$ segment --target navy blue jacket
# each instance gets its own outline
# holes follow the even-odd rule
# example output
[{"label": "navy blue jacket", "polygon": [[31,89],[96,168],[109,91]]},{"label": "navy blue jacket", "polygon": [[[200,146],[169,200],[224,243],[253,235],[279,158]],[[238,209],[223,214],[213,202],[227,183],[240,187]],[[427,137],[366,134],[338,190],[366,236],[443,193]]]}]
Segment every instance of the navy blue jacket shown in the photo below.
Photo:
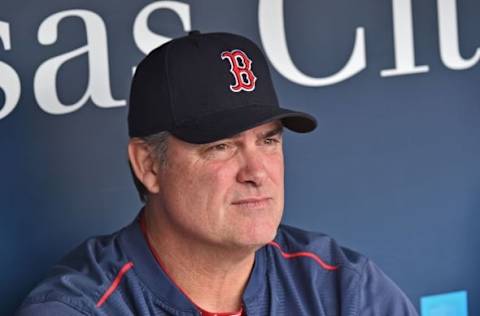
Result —
[{"label": "navy blue jacket", "polygon": [[[248,316],[262,315],[369,316],[408,316],[417,314],[409,301],[397,286],[371,261],[358,253],[338,246],[334,240],[323,234],[307,232],[281,224],[275,240],[258,250],[255,256],[255,264],[243,296],[244,308]],[[48,277],[31,292],[17,312],[17,316],[95,315],[199,315],[198,311],[185,295],[173,284],[157,263],[142,233],[139,222],[135,220],[132,224],[111,235],[89,239],[67,256],[53,268]]]}]

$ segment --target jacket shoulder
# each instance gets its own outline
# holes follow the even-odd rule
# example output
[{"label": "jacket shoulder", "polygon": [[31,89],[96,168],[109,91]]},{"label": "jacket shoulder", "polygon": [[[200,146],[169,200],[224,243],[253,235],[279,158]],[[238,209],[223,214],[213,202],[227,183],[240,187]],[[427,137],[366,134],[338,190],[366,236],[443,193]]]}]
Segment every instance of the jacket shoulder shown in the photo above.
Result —
[{"label": "jacket shoulder", "polygon": [[50,301],[46,302],[40,303],[35,303],[24,305],[21,309],[16,312],[15,316],[50,316],[54,315],[71,316],[81,316],[90,315],[79,309],[78,309],[73,306],[64,304],[65,303],[54,301]]},{"label": "jacket shoulder", "polygon": [[318,293],[314,296],[320,298],[322,308],[329,310],[328,315],[349,315],[362,316],[366,315],[417,316],[416,311],[406,296],[396,284],[384,274],[382,270],[367,257],[353,250],[338,245],[336,241],[326,234],[306,231],[282,224],[274,241],[269,244],[270,257],[275,261],[275,273],[284,285],[306,297],[312,293]]},{"label": "jacket shoulder", "polygon": [[60,315],[90,315],[90,311],[94,308],[98,301],[124,264],[128,262],[126,255],[122,252],[118,242],[120,231],[110,235],[100,236],[89,238],[68,254],[55,265],[51,269],[44,280],[39,283],[29,294],[20,307],[17,315],[40,315],[45,314],[56,315],[52,311],[64,311]]},{"label": "jacket shoulder", "polygon": [[270,244],[277,248],[281,256],[293,258],[292,253],[297,257],[307,257],[311,259],[312,263],[316,263],[319,267],[331,271],[346,270],[350,273],[360,276],[368,260],[366,256],[348,248],[340,246],[334,239],[324,233],[308,231],[286,225],[281,225],[274,241]]}]

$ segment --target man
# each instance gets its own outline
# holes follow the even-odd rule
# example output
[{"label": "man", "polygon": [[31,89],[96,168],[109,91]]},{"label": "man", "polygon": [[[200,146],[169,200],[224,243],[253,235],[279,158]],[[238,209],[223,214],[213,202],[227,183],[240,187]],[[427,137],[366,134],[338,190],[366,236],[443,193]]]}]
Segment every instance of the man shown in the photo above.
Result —
[{"label": "man", "polygon": [[222,33],[202,34],[192,31],[188,36],[171,41],[150,53],[138,66],[132,84],[128,122],[131,139],[128,148],[129,159],[138,190],[146,205],[132,224],[112,235],[90,239],[55,266],[47,279],[31,292],[17,315],[320,315],[374,315],[397,316],[416,315],[415,310],[402,292],[370,261],[357,253],[340,247],[328,236],[280,225],[284,204],[284,168],[282,142],[282,127],[298,132],[309,132],[316,127],[316,120],[310,115],[280,108],[271,81],[266,60],[254,43],[237,35]]}]

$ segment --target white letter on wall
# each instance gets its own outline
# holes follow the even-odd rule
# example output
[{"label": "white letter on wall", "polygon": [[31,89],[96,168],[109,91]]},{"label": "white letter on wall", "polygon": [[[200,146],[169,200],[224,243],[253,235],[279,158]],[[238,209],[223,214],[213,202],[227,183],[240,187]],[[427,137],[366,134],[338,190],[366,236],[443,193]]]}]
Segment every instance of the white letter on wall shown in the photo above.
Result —
[{"label": "white letter on wall", "polygon": [[291,81],[306,86],[323,86],[332,85],[352,77],[366,67],[365,38],[364,29],[360,27],[356,29],[356,36],[353,50],[349,60],[345,66],[338,72],[328,77],[319,78],[307,76],[296,67],[292,60],[288,50],[285,32],[283,6],[283,0],[278,0],[274,1],[268,0],[260,0],[259,5],[259,26],[261,39],[266,53],[272,64],[278,72]]},{"label": "white letter on wall", "polygon": [[171,40],[171,38],[156,34],[150,31],[148,27],[148,18],[153,11],[161,9],[168,9],[174,11],[179,16],[186,31],[190,31],[191,29],[190,9],[188,4],[172,1],[161,1],[150,4],[140,11],[135,20],[133,30],[134,39],[137,46],[144,54],[148,54],[153,49]]},{"label": "white letter on wall", "polygon": [[[58,25],[61,20],[67,17],[78,17],[82,19],[85,25],[87,42],[87,45],[50,59],[41,64],[35,75],[34,82],[34,90],[36,99],[40,107],[49,114],[66,114],[77,110],[85,104],[90,96],[97,106],[104,108],[122,106],[127,104],[124,100],[115,100],[111,97],[109,74],[109,66],[107,42],[107,37],[104,22],[98,15],[92,12],[84,10],[69,10],[54,14],[43,21],[38,30],[38,40],[43,45],[50,45],[56,42],[58,35]],[[60,102],[56,89],[56,82],[57,74],[60,68],[64,63],[86,53],[88,54],[88,63],[89,75],[88,86],[83,96],[76,103],[67,105]]]},{"label": "white letter on wall", "polygon": [[[15,70],[12,67],[5,63],[0,61],[0,87],[4,92],[5,98],[5,102],[3,106],[0,106],[0,119],[4,118],[13,111],[16,106],[21,94],[21,85],[19,77]],[[0,22],[0,42],[2,42],[6,51],[11,49],[10,39],[9,24],[4,22]]]},{"label": "white letter on wall", "polygon": [[446,67],[456,70],[466,69],[475,65],[480,59],[480,49],[477,49],[474,56],[467,60],[463,59],[459,51],[458,27],[457,18],[457,13],[456,0],[439,0],[437,3],[438,16],[439,34],[440,50],[441,58]]},{"label": "white letter on wall", "polygon": [[394,32],[395,60],[395,68],[393,69],[382,70],[380,74],[384,77],[403,75],[427,72],[429,71],[429,67],[425,65],[419,66],[415,66],[415,57],[413,32],[412,9],[411,0],[393,0],[392,7],[393,12]]}]

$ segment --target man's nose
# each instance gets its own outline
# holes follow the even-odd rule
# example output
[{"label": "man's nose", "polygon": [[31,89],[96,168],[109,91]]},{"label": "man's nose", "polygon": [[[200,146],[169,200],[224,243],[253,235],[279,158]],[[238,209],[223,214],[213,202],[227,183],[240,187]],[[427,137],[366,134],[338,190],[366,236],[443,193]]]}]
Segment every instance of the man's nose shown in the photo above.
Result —
[{"label": "man's nose", "polygon": [[240,168],[237,175],[237,181],[257,187],[261,186],[267,175],[263,158],[261,153],[253,149],[244,149],[240,157]]}]

